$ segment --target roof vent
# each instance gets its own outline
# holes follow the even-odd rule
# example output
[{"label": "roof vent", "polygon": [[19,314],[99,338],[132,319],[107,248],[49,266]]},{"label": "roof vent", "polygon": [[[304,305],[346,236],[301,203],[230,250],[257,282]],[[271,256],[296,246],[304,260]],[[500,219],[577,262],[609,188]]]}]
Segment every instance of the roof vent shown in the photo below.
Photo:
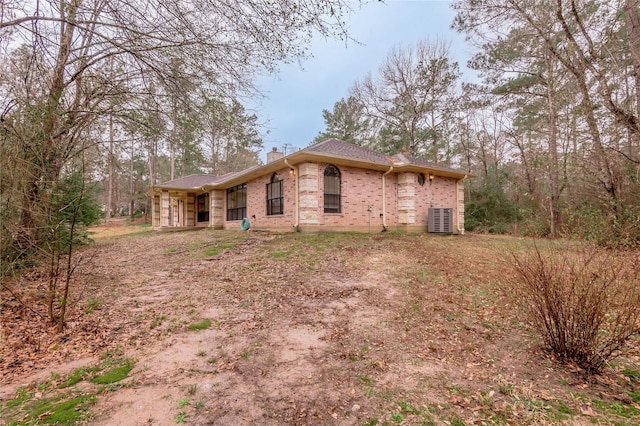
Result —
[{"label": "roof vent", "polygon": [[284,154],[278,151],[276,147],[273,147],[271,152],[267,152],[267,163],[270,163],[284,157]]},{"label": "roof vent", "polygon": [[453,208],[428,208],[428,232],[431,233],[449,233],[449,234],[453,232]]}]

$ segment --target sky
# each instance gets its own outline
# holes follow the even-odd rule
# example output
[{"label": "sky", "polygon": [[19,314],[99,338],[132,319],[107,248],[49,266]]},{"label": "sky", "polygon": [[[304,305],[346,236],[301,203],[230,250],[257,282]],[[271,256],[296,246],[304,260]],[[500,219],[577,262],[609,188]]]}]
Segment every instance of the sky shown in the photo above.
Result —
[{"label": "sky", "polygon": [[332,111],[335,102],[347,97],[350,86],[370,73],[374,75],[393,46],[408,46],[422,39],[441,40],[451,43],[451,53],[463,72],[472,53],[471,48],[465,44],[464,36],[450,29],[455,13],[450,6],[450,1],[422,0],[387,0],[386,3],[366,3],[361,8],[354,2],[354,12],[347,21],[350,33],[359,43],[320,38],[313,39],[310,49],[312,57],[301,62],[282,66],[278,75],[264,76],[257,81],[265,96],[255,108],[259,119],[267,123],[262,133],[264,148],[260,158],[266,162],[266,153],[275,147],[282,151],[286,143],[289,147],[289,152],[306,147],[326,127],[321,112],[325,109]]}]

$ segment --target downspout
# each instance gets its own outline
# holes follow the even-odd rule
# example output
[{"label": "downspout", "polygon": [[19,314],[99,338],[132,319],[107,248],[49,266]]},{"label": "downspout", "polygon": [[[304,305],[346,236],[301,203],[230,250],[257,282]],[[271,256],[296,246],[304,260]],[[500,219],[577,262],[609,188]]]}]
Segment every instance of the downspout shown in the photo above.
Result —
[{"label": "downspout", "polygon": [[[459,220],[459,192],[457,186],[456,187],[456,224],[457,230],[459,235],[464,235],[464,231],[460,229]],[[469,176],[465,174],[463,178],[457,181],[460,182],[464,182],[465,179]],[[464,191],[464,186],[463,189]]]},{"label": "downspout", "polygon": [[287,158],[284,158],[284,162],[290,169],[294,171],[295,183],[295,222],[293,226],[295,232],[297,231],[299,226],[299,177],[298,168],[293,166],[289,163]]},{"label": "downspout", "polygon": [[392,172],[394,168],[393,166],[390,166],[390,169],[382,175],[382,204],[383,232],[387,231],[386,216],[386,175]]}]

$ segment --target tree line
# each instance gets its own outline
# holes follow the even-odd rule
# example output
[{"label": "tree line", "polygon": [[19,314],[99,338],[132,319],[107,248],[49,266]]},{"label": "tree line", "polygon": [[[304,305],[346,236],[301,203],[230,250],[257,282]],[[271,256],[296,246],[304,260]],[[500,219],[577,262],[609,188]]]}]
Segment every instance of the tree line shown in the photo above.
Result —
[{"label": "tree line", "polygon": [[347,96],[322,113],[327,127],[313,142],[333,137],[388,153],[403,153],[467,170],[478,177],[466,183],[466,229],[501,233],[508,232],[550,236],[575,236],[613,245],[637,246],[640,241],[640,13],[639,0],[626,0],[614,2],[570,0],[533,1],[497,0],[482,1],[458,0],[451,5],[457,11],[453,25],[477,51],[467,65],[478,73],[478,80],[465,83],[448,44],[442,40],[422,40],[408,46],[397,46],[389,52],[377,71],[354,82]]}]

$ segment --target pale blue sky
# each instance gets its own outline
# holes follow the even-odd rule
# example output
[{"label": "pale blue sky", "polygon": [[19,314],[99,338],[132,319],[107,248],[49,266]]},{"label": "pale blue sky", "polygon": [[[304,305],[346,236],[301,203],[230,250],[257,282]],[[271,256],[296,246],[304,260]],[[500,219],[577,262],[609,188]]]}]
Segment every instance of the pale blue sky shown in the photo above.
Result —
[{"label": "pale blue sky", "polygon": [[266,161],[266,152],[275,147],[281,148],[285,143],[300,148],[306,147],[318,133],[324,130],[323,109],[332,110],[335,103],[348,95],[349,86],[370,72],[374,75],[393,45],[409,45],[421,39],[441,39],[451,43],[451,51],[464,73],[472,49],[465,44],[463,36],[450,29],[454,14],[449,1],[417,0],[389,0],[385,3],[367,3],[359,10],[355,10],[348,22],[352,36],[363,44],[349,43],[345,46],[344,41],[319,39],[314,40],[311,47],[312,57],[302,63],[302,69],[297,63],[283,66],[278,76],[261,77],[258,84],[267,95],[256,108],[260,119],[267,122],[268,133],[263,131],[264,149],[261,158]]}]

